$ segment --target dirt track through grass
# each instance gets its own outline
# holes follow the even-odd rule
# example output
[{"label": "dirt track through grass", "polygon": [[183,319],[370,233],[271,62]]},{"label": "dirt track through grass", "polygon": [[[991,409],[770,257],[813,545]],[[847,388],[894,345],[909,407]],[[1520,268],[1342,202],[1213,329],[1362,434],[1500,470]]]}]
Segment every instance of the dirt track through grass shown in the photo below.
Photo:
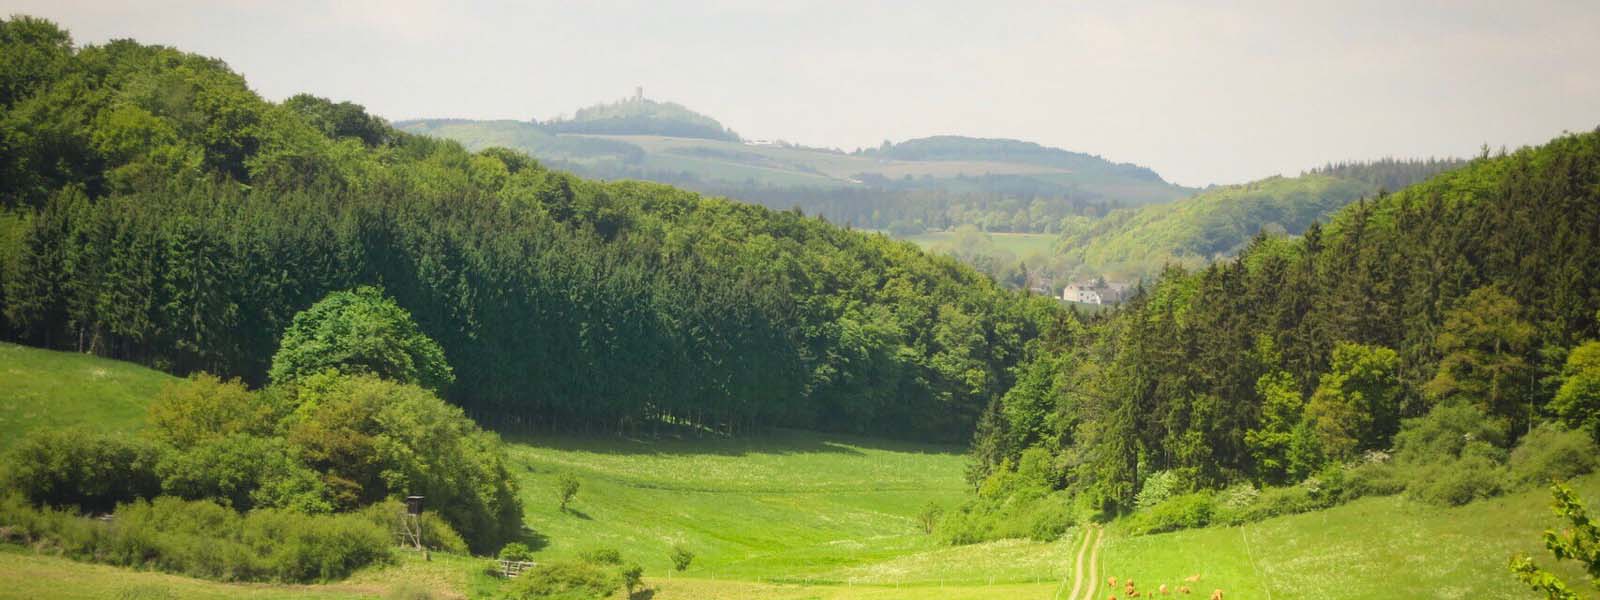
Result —
[{"label": "dirt track through grass", "polygon": [[[1104,534],[1099,527],[1091,526],[1086,528],[1083,538],[1076,556],[1072,577],[1074,582],[1071,591],[1067,596],[1068,600],[1092,599],[1096,589],[1096,578],[1099,549]],[[1065,587],[1065,580],[1057,589],[1055,597],[1059,599],[1061,589]],[[1089,565],[1088,572],[1085,571],[1086,557]]]},{"label": "dirt track through grass", "polygon": [[1087,574],[1087,588],[1083,596],[1084,600],[1093,600],[1098,590],[1100,575],[1099,563],[1100,553],[1106,534],[1099,526],[1094,526],[1095,531],[1099,533],[1090,551],[1089,566]]}]

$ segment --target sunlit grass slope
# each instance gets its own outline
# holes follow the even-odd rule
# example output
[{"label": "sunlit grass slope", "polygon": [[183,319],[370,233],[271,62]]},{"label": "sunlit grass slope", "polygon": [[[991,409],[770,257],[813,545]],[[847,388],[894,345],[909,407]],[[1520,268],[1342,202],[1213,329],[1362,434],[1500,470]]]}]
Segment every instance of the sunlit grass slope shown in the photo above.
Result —
[{"label": "sunlit grass slope", "polygon": [[7,447],[21,435],[34,428],[79,425],[110,431],[132,431],[142,426],[148,402],[174,377],[129,363],[99,358],[76,353],[42,350],[0,342],[0,449]]},{"label": "sunlit grass slope", "polygon": [[429,562],[412,553],[402,553],[399,564],[362,571],[343,582],[313,585],[245,584],[215,582],[174,575],[79,562],[46,554],[38,554],[13,546],[0,545],[0,598],[64,600],[144,599],[225,600],[231,599],[276,600],[372,599],[394,597],[397,590],[430,591],[437,598],[465,598],[491,591],[480,581],[473,581],[479,560],[465,557],[434,554]]},{"label": "sunlit grass slope", "polygon": [[[512,439],[511,460],[522,481],[528,523],[547,544],[538,551],[542,558],[569,556],[593,546],[613,546],[654,574],[666,574],[669,548],[679,543],[698,555],[686,575],[717,578],[845,580],[845,569],[938,548],[913,522],[917,510],[930,499],[952,507],[964,497],[961,472],[964,460],[956,448],[797,432],[779,432],[752,440],[626,440],[553,437]],[[583,486],[567,512],[559,510],[553,483],[561,472],[572,472]]]},{"label": "sunlit grass slope", "polygon": [[[1325,511],[1278,518],[1243,527],[1215,528],[1141,537],[1113,536],[1102,549],[1102,576],[1130,577],[1148,588],[1160,583],[1179,584],[1184,576],[1203,575],[1195,590],[1225,589],[1227,598],[1368,599],[1403,598],[1537,598],[1507,571],[1507,558],[1515,552],[1526,552],[1548,567],[1554,564],[1542,546],[1542,531],[1560,525],[1550,508],[1551,494],[1541,488],[1449,509],[1431,507],[1398,497],[1367,498]],[[1592,476],[1573,482],[1592,508],[1600,504],[1600,477]],[[1567,561],[1557,571],[1576,583],[1582,575]]]},{"label": "sunlit grass slope", "polygon": [[[1051,255],[1057,236],[1049,233],[987,233],[997,248],[1005,250],[1020,258],[1026,258],[1033,255]],[[917,244],[924,249],[930,249],[942,244],[953,243],[957,236],[957,232],[937,231],[907,236],[902,238]]]}]

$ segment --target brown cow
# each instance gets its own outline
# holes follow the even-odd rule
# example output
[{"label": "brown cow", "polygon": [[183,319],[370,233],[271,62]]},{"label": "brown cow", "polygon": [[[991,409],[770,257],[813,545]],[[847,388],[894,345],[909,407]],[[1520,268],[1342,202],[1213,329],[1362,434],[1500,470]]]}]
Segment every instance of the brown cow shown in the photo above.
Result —
[{"label": "brown cow", "polygon": [[1183,594],[1187,594],[1191,593],[1190,587],[1186,586],[1179,586],[1177,589],[1179,593]]},{"label": "brown cow", "polygon": [[1215,589],[1211,596],[1210,600],[1223,600],[1223,590],[1219,589]]},{"label": "brown cow", "polygon": [[1194,574],[1184,579],[1185,582],[1192,583],[1198,582],[1202,579],[1200,574]]},{"label": "brown cow", "polygon": [[1117,578],[1114,576],[1110,576],[1108,580],[1109,585],[1114,586],[1117,584]]},{"label": "brown cow", "polygon": [[1160,584],[1158,590],[1161,595],[1169,595],[1169,590],[1167,584]]}]

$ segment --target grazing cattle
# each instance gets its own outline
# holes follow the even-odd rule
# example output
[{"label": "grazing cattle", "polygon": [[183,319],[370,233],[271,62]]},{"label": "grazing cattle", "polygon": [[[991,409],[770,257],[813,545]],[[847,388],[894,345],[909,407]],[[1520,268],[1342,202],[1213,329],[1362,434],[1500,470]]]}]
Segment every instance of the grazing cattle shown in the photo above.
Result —
[{"label": "grazing cattle", "polygon": [[1169,595],[1169,590],[1167,584],[1160,584],[1158,590],[1161,595]]},{"label": "grazing cattle", "polygon": [[1177,589],[1179,593],[1183,594],[1187,594],[1191,593],[1190,587],[1186,586],[1179,586]]},{"label": "grazing cattle", "polygon": [[1117,586],[1117,578],[1114,576],[1112,576],[1107,579],[1110,586]]},{"label": "grazing cattle", "polygon": [[1215,589],[1211,596],[1210,600],[1223,600],[1223,590],[1219,589]]},{"label": "grazing cattle", "polygon": [[1198,582],[1202,579],[1200,574],[1194,574],[1184,579],[1185,582],[1192,583]]}]

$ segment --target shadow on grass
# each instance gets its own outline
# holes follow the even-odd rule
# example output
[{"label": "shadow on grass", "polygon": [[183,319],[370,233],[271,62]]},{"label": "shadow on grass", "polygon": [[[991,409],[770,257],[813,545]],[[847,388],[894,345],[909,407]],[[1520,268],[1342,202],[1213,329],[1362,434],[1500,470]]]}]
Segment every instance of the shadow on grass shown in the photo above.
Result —
[{"label": "shadow on grass", "polygon": [[644,588],[646,589],[641,589],[634,592],[629,595],[629,600],[652,600],[655,594],[655,588]]},{"label": "shadow on grass", "polygon": [[848,434],[779,429],[768,430],[747,436],[731,437],[712,434],[698,434],[685,428],[664,428],[658,436],[643,431],[640,435],[500,432],[505,441],[530,446],[616,455],[714,455],[735,457],[756,454],[838,454],[861,456],[867,450],[928,454],[962,454],[965,448],[954,444],[935,444],[860,436]]},{"label": "shadow on grass", "polygon": [[548,537],[538,532],[524,526],[521,538],[514,540],[527,546],[530,551],[536,552],[547,547],[550,541]]},{"label": "shadow on grass", "polygon": [[592,521],[594,519],[589,515],[579,510],[570,508],[562,508],[561,511],[566,514],[580,519]]}]

